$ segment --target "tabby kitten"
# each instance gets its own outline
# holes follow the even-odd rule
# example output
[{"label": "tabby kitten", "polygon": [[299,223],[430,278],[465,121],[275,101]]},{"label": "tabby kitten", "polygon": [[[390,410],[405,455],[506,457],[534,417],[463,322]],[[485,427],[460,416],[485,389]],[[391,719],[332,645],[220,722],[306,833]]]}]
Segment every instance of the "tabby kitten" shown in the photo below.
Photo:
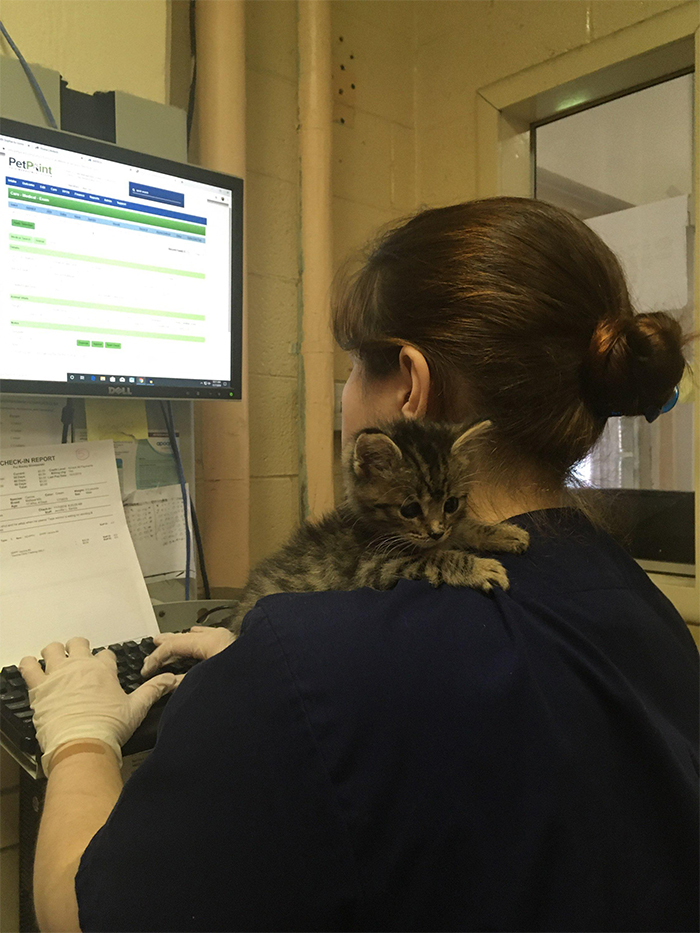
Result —
[{"label": "tabby kitten", "polygon": [[306,521],[296,530],[287,544],[253,570],[234,614],[225,624],[236,634],[246,613],[262,596],[283,592],[306,592],[355,589],[366,586],[381,590],[389,589],[400,579],[426,579],[433,585],[472,587],[489,593],[494,585],[508,588],[507,572],[499,561],[470,553],[473,549],[517,553],[528,548],[529,534],[514,524],[484,524],[469,515],[473,444],[491,423],[485,420],[465,430],[453,426],[402,418],[380,428],[368,428],[359,432],[345,454],[346,500],[318,522]]}]

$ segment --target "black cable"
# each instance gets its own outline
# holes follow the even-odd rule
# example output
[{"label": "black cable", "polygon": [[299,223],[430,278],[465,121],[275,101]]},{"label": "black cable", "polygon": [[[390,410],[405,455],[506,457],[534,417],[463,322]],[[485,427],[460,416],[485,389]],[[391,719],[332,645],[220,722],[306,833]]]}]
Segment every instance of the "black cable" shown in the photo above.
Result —
[{"label": "black cable", "polygon": [[[191,497],[189,497],[189,506],[201,574],[205,599],[210,599],[211,595],[210,588],[206,566],[202,541],[195,507]],[[174,428],[174,421],[172,421],[172,412],[169,402],[168,407],[170,410],[170,425],[164,409],[164,416],[169,435],[171,446],[178,459],[180,455]]]},{"label": "black cable", "polygon": [[74,439],[73,423],[74,411],[74,406],[73,399],[69,398],[66,401],[61,413],[61,420],[63,425],[62,434],[62,444],[67,443],[68,433],[69,427],[71,432],[71,444]]},{"label": "black cable", "polygon": [[12,39],[1,21],[0,22],[0,31],[17,57],[35,93],[39,103],[50,126],[57,129],[57,124],[49,105],[37,80],[21,52]]},{"label": "black cable", "polygon": [[198,554],[199,564],[201,573],[205,599],[211,599],[209,583],[204,558],[203,548],[197,516],[194,503],[190,497],[190,508],[195,538]]},{"label": "black cable", "polygon": [[182,494],[185,526],[186,557],[185,574],[185,599],[190,600],[190,577],[191,551],[188,499],[183,467],[172,418],[172,408],[170,402],[165,403],[161,402],[161,408],[178,474]]},{"label": "black cable", "polygon": [[[235,603],[233,604],[220,605],[207,610],[199,615],[195,624],[203,624],[206,619],[211,615],[216,612],[227,610],[230,610],[235,607]],[[207,623],[212,627],[219,627],[220,623]]]},{"label": "black cable", "polygon": [[189,13],[190,35],[190,42],[191,56],[193,60],[192,74],[189,91],[187,114],[187,142],[189,147],[194,114],[196,88],[197,72],[196,33],[196,15],[195,6],[196,0],[190,0]]}]

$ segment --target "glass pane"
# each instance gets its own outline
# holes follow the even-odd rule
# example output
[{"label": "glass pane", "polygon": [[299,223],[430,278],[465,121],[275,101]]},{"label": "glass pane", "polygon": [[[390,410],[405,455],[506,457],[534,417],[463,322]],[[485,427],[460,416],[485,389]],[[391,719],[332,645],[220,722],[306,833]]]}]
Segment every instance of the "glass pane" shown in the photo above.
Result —
[{"label": "glass pane", "polygon": [[[536,197],[561,206],[587,222],[619,256],[626,273],[637,312],[665,310],[679,318],[687,331],[692,329],[693,307],[692,283],[693,235],[690,210],[692,187],[693,77],[690,73],[555,121],[535,129],[536,173]],[[673,410],[649,424],[642,418],[610,417],[600,444],[578,468],[579,478],[589,485],[604,489],[656,491],[665,495],[626,496],[628,501],[669,502],[686,517],[692,542],[693,444],[693,395],[690,377],[682,382],[680,400]],[[674,560],[674,555],[655,545],[651,549],[657,560]],[[675,562],[687,563],[688,551],[682,560],[675,553]]]}]

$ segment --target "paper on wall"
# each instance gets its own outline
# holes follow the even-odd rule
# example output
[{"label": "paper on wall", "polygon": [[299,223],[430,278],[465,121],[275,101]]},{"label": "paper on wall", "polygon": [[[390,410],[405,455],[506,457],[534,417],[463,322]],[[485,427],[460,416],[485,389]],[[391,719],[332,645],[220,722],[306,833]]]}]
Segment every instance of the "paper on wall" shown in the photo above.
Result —
[{"label": "paper on wall", "polygon": [[[186,540],[182,492],[179,484],[159,488],[136,490],[124,500],[124,509],[127,523],[144,577],[150,582],[155,582],[155,578],[164,579],[184,578],[186,562]],[[195,576],[195,552],[190,528],[190,578]]]},{"label": "paper on wall", "polygon": [[35,397],[27,398],[9,396],[4,398],[0,407],[0,448],[22,447],[47,444],[61,444],[62,428],[61,414],[64,404],[64,399]]},{"label": "paper on wall", "polygon": [[687,246],[688,196],[682,195],[588,219],[586,222],[618,256],[625,272],[635,308],[641,312],[682,310],[688,304],[688,251]]},{"label": "paper on wall", "polygon": [[163,431],[149,431],[148,439],[136,441],[115,441],[115,452],[122,497],[125,499],[138,489],[147,489],[178,484],[179,478],[167,432]]},{"label": "paper on wall", "polygon": [[45,445],[6,452],[0,458],[0,558],[3,570],[0,580],[0,665],[15,664],[26,654],[37,655],[46,644],[82,634],[97,646],[158,634],[157,624],[127,525],[121,500],[112,441],[103,441],[61,445]]},{"label": "paper on wall", "polygon": [[148,437],[148,427],[145,400],[141,399],[85,398],[85,409],[88,440],[98,440],[111,439],[116,441],[125,440],[136,440]]}]

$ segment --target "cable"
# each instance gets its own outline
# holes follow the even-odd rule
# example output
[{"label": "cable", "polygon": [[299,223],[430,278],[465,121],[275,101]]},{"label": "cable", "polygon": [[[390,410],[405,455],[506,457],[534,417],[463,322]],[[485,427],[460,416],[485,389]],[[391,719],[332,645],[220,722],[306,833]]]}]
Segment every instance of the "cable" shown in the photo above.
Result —
[{"label": "cable", "polygon": [[182,494],[185,526],[186,559],[185,572],[185,599],[190,600],[190,582],[191,548],[188,510],[188,500],[183,467],[174,427],[171,403],[161,403],[161,408],[169,438],[171,447],[177,470]]},{"label": "cable", "polygon": [[67,443],[68,433],[69,427],[71,434],[71,444],[74,440],[73,420],[74,414],[74,406],[73,399],[69,398],[66,401],[61,413],[61,420],[63,425],[62,434],[62,444]]},{"label": "cable", "polygon": [[0,31],[17,57],[34,91],[48,123],[53,128],[57,129],[58,125],[38,82],[31,69],[18,48],[12,39],[1,21],[0,22]]},{"label": "cable", "polygon": [[[236,606],[236,603],[230,604],[220,605],[207,610],[199,615],[195,624],[199,625],[204,624],[205,620],[211,615],[216,612],[230,610]],[[220,622],[206,623],[211,627],[219,627],[227,620],[222,620]]]},{"label": "cable", "polygon": [[189,12],[190,34],[190,44],[191,56],[193,60],[192,74],[189,91],[187,114],[187,141],[189,146],[194,114],[197,74],[196,35],[196,15],[195,4],[196,0],[190,0]]},{"label": "cable", "polygon": [[172,419],[172,409],[170,401],[166,403],[160,403],[164,419],[177,469],[182,494],[185,525],[186,559],[185,572],[185,599],[190,600],[190,578],[191,552],[188,499],[182,462]]},{"label": "cable", "polygon": [[190,497],[190,508],[191,514],[201,573],[205,599],[211,599],[209,583],[204,558],[203,547],[195,507],[193,502]]},{"label": "cable", "polygon": [[[210,599],[211,595],[203,547],[196,510],[191,497],[188,497],[189,505],[189,511],[191,516],[199,563],[200,568],[205,599]],[[168,403],[170,415],[170,423],[166,420],[171,446],[174,452],[174,456],[178,458],[180,457],[177,441],[174,429],[174,423],[170,403]],[[182,467],[181,460],[180,461],[180,467]],[[182,472],[184,476],[184,468]]]}]

